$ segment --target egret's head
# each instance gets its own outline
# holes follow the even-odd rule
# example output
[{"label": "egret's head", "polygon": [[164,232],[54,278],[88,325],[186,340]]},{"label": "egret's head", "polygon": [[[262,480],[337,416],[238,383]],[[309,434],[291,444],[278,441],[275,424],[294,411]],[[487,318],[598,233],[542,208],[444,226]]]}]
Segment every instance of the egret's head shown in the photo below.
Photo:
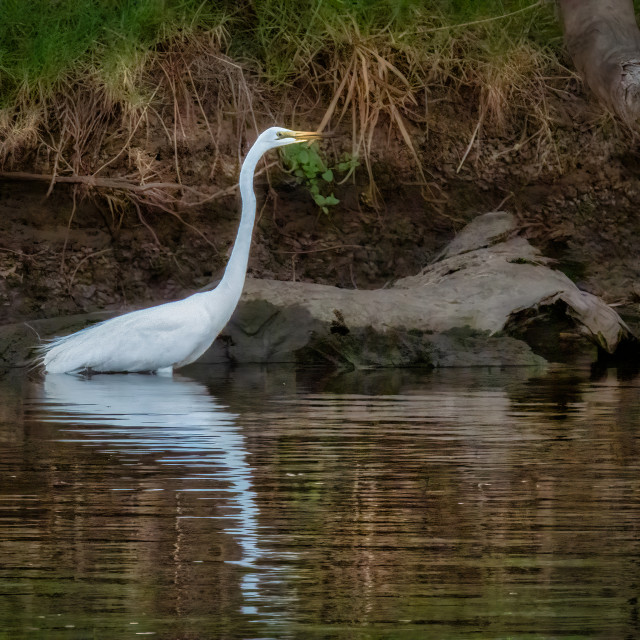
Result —
[{"label": "egret's head", "polygon": [[309,131],[295,131],[280,127],[271,127],[263,132],[257,139],[269,148],[273,148],[306,141],[309,142],[323,138],[321,133]]}]

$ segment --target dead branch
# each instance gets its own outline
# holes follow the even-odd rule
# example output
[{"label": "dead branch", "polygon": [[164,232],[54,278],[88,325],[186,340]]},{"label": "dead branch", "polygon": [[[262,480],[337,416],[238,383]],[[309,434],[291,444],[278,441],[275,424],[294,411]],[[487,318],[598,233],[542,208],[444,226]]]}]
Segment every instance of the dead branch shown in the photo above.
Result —
[{"label": "dead branch", "polygon": [[[237,184],[219,190],[212,194],[206,194],[191,186],[173,182],[153,182],[138,184],[119,178],[104,178],[91,175],[73,175],[67,176],[21,172],[0,171],[0,179],[30,181],[54,183],[80,184],[91,188],[117,190],[128,192],[142,200],[147,204],[153,205],[155,203],[144,200],[144,196],[154,192],[164,192],[165,199],[184,206],[194,207],[204,204],[212,200],[228,196],[234,193],[238,188]],[[173,191],[178,191],[196,196],[198,200],[190,202],[179,201],[165,193]],[[267,164],[255,173],[256,177],[278,164],[278,160]]]},{"label": "dead branch", "polygon": [[[44,174],[37,174],[26,172],[16,172],[0,171],[0,178],[6,179],[32,181],[38,181],[60,183],[82,184],[90,187],[122,190],[136,192],[143,192],[152,189],[162,189],[188,191],[199,193],[196,189],[182,184],[170,182],[156,182],[141,184],[136,184],[122,179],[114,178],[102,178],[89,175],[78,175],[64,176]],[[224,191],[233,192],[236,187],[234,186]]]}]

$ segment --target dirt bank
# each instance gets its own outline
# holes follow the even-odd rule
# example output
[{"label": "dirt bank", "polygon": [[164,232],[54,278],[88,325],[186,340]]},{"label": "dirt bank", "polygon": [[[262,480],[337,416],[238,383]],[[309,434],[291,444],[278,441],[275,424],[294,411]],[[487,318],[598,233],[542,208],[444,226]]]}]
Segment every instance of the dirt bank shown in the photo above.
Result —
[{"label": "dirt bank", "polygon": [[[640,165],[636,138],[592,105],[574,81],[545,97],[549,118],[545,123],[513,120],[498,124],[480,120],[475,102],[430,96],[428,117],[422,122],[404,123],[422,166],[423,179],[418,176],[415,158],[398,128],[380,118],[368,153],[379,206],[373,206],[371,180],[362,161],[351,179],[331,187],[341,202],[325,214],[313,203],[309,190],[273,161],[256,179],[259,207],[249,272],[255,277],[316,282],[351,288],[373,288],[414,273],[430,261],[463,225],[477,215],[499,207],[516,213],[525,236],[559,261],[557,265],[582,287],[611,302],[635,303],[640,295],[640,250],[636,241],[640,227]],[[58,183],[49,195],[47,182],[13,179],[7,173],[0,181],[0,295],[3,322],[111,308],[128,308],[171,299],[205,286],[220,275],[235,235],[239,214],[237,194],[231,192],[195,207],[160,208],[133,204],[112,191]],[[222,143],[215,150],[200,137],[206,124],[195,120],[180,153],[183,180],[209,194],[232,187],[237,175],[239,157],[254,135],[250,129],[238,129],[230,118],[219,129]],[[169,176],[177,155],[167,139],[147,136],[135,138],[130,146],[152,160],[157,177]],[[350,132],[345,125],[336,125],[337,138],[323,148],[328,163],[349,147]],[[131,153],[111,166],[110,177],[125,176],[131,161]],[[304,126],[315,126],[324,109],[306,114]],[[14,161],[9,171],[34,169],[27,156],[21,166]],[[274,123],[265,116],[258,126]],[[39,173],[47,166],[36,163]]]}]

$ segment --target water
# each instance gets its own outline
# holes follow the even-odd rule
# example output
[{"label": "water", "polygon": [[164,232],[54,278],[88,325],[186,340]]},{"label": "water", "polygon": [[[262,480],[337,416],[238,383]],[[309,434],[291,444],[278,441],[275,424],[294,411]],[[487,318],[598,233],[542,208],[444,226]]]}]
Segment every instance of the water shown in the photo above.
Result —
[{"label": "water", "polygon": [[0,639],[90,639],[335,638],[639,638],[638,598],[640,590],[640,379],[619,379],[613,369],[595,378],[588,371],[456,370],[427,373],[400,371],[327,376],[305,371],[195,367],[174,378],[138,375],[93,377],[51,376],[44,381],[12,377],[0,382]]}]

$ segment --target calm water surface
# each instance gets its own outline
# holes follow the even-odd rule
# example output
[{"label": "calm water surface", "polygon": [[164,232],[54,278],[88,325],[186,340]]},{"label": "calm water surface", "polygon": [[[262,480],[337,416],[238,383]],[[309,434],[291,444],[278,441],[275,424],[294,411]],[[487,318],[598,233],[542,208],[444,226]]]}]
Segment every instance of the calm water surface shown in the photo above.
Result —
[{"label": "calm water surface", "polygon": [[614,369],[595,377],[588,371],[454,370],[431,373],[373,372],[330,377],[303,371],[196,367],[172,378],[139,375],[94,377],[50,376],[44,381],[8,376],[0,384],[0,639],[122,639],[144,637],[173,639],[254,638],[640,638],[638,603],[640,586],[640,378],[621,379]]}]

